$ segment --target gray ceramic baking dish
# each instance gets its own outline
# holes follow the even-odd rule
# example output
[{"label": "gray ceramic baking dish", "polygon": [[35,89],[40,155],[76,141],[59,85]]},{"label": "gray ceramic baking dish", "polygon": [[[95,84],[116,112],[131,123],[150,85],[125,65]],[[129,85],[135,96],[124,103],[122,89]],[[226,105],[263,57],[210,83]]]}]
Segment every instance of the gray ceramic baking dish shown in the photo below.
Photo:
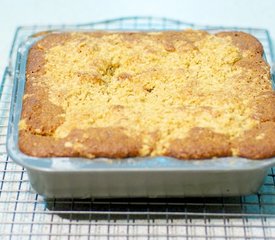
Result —
[{"label": "gray ceramic baking dish", "polygon": [[114,197],[172,197],[195,196],[230,196],[245,195],[257,192],[257,191],[262,184],[269,168],[275,165],[275,158],[260,160],[251,160],[243,158],[230,157],[200,160],[181,160],[165,157],[141,158],[130,158],[118,160],[103,158],[89,159],[64,157],[40,158],[28,156],[20,151],[18,145],[18,123],[20,119],[22,106],[22,99],[24,92],[26,63],[30,47],[42,37],[31,37],[19,47],[17,58],[9,122],[7,140],[7,147],[8,153],[13,160],[24,167],[27,171],[31,185],[36,192],[47,198],[61,198]]}]

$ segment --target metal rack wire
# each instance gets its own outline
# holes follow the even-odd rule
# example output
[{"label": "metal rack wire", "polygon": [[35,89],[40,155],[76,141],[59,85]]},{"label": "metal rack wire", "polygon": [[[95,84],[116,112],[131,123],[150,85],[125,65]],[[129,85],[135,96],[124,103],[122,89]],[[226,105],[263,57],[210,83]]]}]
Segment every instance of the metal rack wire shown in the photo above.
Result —
[{"label": "metal rack wire", "polygon": [[[237,28],[231,28],[200,26],[167,19],[146,17],[132,17],[74,26],[39,26],[19,27],[16,31],[10,54],[10,62],[4,74],[0,87],[0,95],[1,99],[0,108],[0,239],[146,239],[275,239],[275,169],[270,169],[263,185],[258,194],[242,197],[194,198],[146,199],[53,199],[46,200],[32,191],[28,180],[26,170],[12,162],[6,152],[5,144],[10,101],[13,82],[13,71],[17,48],[22,41],[30,35],[36,32],[60,28],[105,29],[131,29],[144,30],[153,29],[157,30],[170,29],[201,28],[211,30],[240,30]],[[250,33],[261,41],[265,49],[267,60],[271,63],[273,59],[272,47],[268,31],[261,29],[248,29],[240,29]]]}]

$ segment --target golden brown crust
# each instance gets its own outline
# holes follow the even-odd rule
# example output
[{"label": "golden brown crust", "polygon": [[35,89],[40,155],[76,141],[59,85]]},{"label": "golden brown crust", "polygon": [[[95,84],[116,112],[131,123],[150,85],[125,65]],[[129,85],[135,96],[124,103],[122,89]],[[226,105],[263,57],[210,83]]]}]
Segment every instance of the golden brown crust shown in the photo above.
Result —
[{"label": "golden brown crust", "polygon": [[22,118],[24,118],[29,131],[33,133],[50,136],[57,128],[59,126],[64,122],[64,117],[61,116],[64,111],[60,107],[53,104],[41,94],[38,98],[37,95],[35,95],[28,97],[24,100],[23,107],[24,111],[22,113]]},{"label": "golden brown crust", "polygon": [[238,156],[254,159],[258,159],[267,158],[273,157],[275,154],[275,143],[274,139],[275,133],[275,122],[263,122],[254,128],[249,130],[245,132],[243,136],[242,136],[235,141],[233,146],[237,152]]},{"label": "golden brown crust", "polygon": [[[66,136],[62,138],[54,136],[55,131],[66,121],[66,110],[50,100],[50,89],[47,85],[46,71],[45,66],[47,62],[45,55],[50,49],[64,44],[73,37],[70,33],[63,34],[50,34],[39,41],[30,49],[27,65],[25,93],[23,104],[22,117],[19,140],[19,146],[22,152],[32,156],[44,157],[57,156],[81,156],[90,158],[99,157],[122,158],[127,157],[155,155],[158,144],[161,140],[161,132],[153,131],[147,134],[147,142],[138,134],[130,133],[122,127],[92,127],[84,129],[74,129]],[[226,134],[220,133],[208,127],[193,127],[184,138],[172,138],[163,155],[184,159],[200,159],[236,155],[255,159],[275,156],[273,138],[275,134],[274,130],[275,118],[275,96],[271,89],[270,84],[266,79],[270,77],[269,67],[262,57],[263,49],[261,43],[251,35],[240,32],[222,32],[215,35],[222,38],[226,37],[231,39],[233,43],[241,52],[242,56],[233,62],[232,68],[246,69],[245,74],[237,75],[232,84],[240,93],[244,91],[239,82],[243,81],[247,84],[257,86],[255,93],[251,92],[254,97],[248,105],[252,110],[250,117],[254,122],[254,127],[244,132],[237,138],[233,138]],[[148,34],[144,33],[121,33],[122,38],[126,47],[130,48],[134,44],[140,43],[144,37],[149,37],[162,46],[166,53],[162,54],[183,53],[189,51],[193,54],[198,50],[198,40],[210,36],[205,32],[188,31],[183,33],[169,32]],[[78,70],[76,76],[81,84],[106,85],[106,76],[113,77],[118,67],[117,63],[107,63],[105,59],[95,58],[89,71]],[[154,94],[155,86],[151,80],[159,78],[159,70],[153,66],[147,70],[136,75],[130,71],[123,71],[117,74],[117,79],[122,82],[129,82],[140,81],[142,91],[145,91],[145,95]],[[208,95],[203,92],[197,92],[196,74],[183,88],[181,99],[185,99],[186,91],[191,94],[198,94],[201,98]],[[203,113],[212,115],[214,119],[222,114],[207,105],[198,107]],[[114,114],[118,113],[122,115],[121,121],[128,118],[123,113],[126,107],[117,103],[110,107]],[[144,47],[145,54],[155,54],[157,50],[149,44]],[[84,35],[100,38],[109,34],[102,32],[86,33]],[[187,70],[183,68],[177,68],[175,74],[185,74]],[[190,105],[177,108],[189,112]],[[152,132],[156,133],[158,137],[152,142]],[[239,96],[232,96],[232,101],[238,101]],[[78,38],[79,46],[81,52],[82,40]],[[58,94],[64,94],[60,90]]]},{"label": "golden brown crust", "polygon": [[[44,72],[45,60],[44,56],[45,50],[55,46],[59,44],[63,44],[69,37],[69,34],[63,33],[61,34],[51,34],[47,35],[42,39],[32,46],[29,52],[27,63],[27,69],[26,71],[27,75],[32,75],[30,76],[34,77],[38,75],[42,75],[46,72]],[[29,80],[31,79],[27,79],[27,81]]]},{"label": "golden brown crust", "polygon": [[139,138],[132,138],[125,135],[121,129],[103,128],[91,128],[86,130],[74,129],[66,138],[60,139],[56,139],[50,136],[38,135],[26,130],[20,130],[19,143],[20,150],[26,154],[33,156],[46,157],[56,156],[57,157],[63,157],[70,156],[75,157],[79,156],[91,158],[98,157],[102,157],[121,158],[137,156],[139,152],[140,146]]},{"label": "golden brown crust", "polygon": [[257,73],[259,79],[263,76],[269,73],[269,66],[264,60],[262,56],[263,54],[263,47],[261,43],[256,38],[249,34],[242,32],[221,32],[216,34],[216,36],[223,37],[230,37],[235,45],[244,52],[245,52],[245,54],[242,59],[236,62],[236,66],[239,66],[253,71]]},{"label": "golden brown crust", "polygon": [[63,123],[65,117],[62,117],[63,111],[60,107],[53,104],[49,101],[47,95],[46,90],[40,87],[35,86],[29,83],[26,83],[25,92],[28,94],[25,94],[23,102],[21,118],[25,120],[23,120],[24,129],[26,129],[30,132],[34,134],[39,134],[45,136],[51,136],[57,128],[57,127]]},{"label": "golden brown crust", "polygon": [[235,44],[243,51],[249,50],[252,53],[262,55],[263,53],[263,47],[261,43],[260,43],[258,39],[251,35],[243,32],[236,31],[232,31],[230,32],[220,32],[216,34],[216,36],[221,37],[230,37],[232,40],[234,44]]},{"label": "golden brown crust", "polygon": [[77,152],[72,150],[72,149],[64,147],[65,141],[64,139],[60,140],[53,139],[51,136],[45,136],[33,134],[29,131],[25,130],[21,130],[19,133],[19,147],[22,152],[26,154],[31,156],[44,157],[49,157],[54,156],[58,157],[67,156],[77,157],[78,156]]},{"label": "golden brown crust", "polygon": [[39,48],[37,45],[34,45],[30,50],[27,65],[27,73],[33,75],[31,76],[35,76],[39,74],[44,74],[43,67],[45,64],[44,54],[44,50]]},{"label": "golden brown crust", "polygon": [[205,159],[213,157],[213,156],[218,157],[222,157],[231,155],[231,151],[230,144],[228,136],[214,132],[209,129],[201,128],[192,128],[189,132],[187,137],[183,139],[177,139],[173,140],[165,155],[174,157],[182,159]]},{"label": "golden brown crust", "polygon": [[27,64],[26,76],[25,93],[25,98],[23,102],[22,119],[24,119],[28,129],[32,133],[50,136],[55,131],[57,127],[63,123],[65,117],[61,117],[64,112],[62,108],[51,103],[48,98],[48,91],[42,77],[45,73],[44,67],[46,62],[45,59],[45,50],[49,48],[54,47],[55,45],[64,43],[68,38],[68,34],[50,34],[45,37],[41,40],[36,43],[30,50],[28,57]]},{"label": "golden brown crust", "polygon": [[120,158],[136,156],[138,155],[140,147],[140,141],[138,137],[135,138],[127,136],[121,129],[109,128],[92,128],[85,130],[81,130],[77,129],[72,131],[66,139],[67,141],[72,142],[72,147],[79,143],[85,147],[80,147],[80,151],[81,151],[80,155],[88,156],[107,157],[111,157]]},{"label": "golden brown crust", "polygon": [[265,122],[270,121],[275,122],[275,92],[273,91],[266,91],[268,92],[264,92],[256,97],[254,102],[252,103],[254,111],[252,116],[261,122]]}]

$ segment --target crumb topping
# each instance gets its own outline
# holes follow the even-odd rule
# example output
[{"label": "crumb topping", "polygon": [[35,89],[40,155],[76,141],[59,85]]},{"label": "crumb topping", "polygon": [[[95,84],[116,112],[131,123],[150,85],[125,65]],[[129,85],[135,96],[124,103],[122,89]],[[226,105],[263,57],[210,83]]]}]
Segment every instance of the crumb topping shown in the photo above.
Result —
[{"label": "crumb topping", "polygon": [[[266,96],[270,98],[268,94],[262,94],[272,89],[269,78],[269,67],[247,47],[238,47],[230,37],[209,34],[202,31],[189,30],[181,32],[121,33],[85,33],[81,32],[71,33],[62,44],[57,44],[47,48],[38,45],[44,52],[43,81],[34,81],[35,86],[47,88],[48,101],[62,109],[62,121],[51,133],[54,139],[66,139],[74,129],[87,130],[101,128],[120,129],[125,135],[141,139],[139,154],[143,156],[149,155],[153,156],[165,154],[172,142],[180,144],[176,139],[183,139],[191,134],[194,129],[209,129],[216,140],[225,138],[230,140],[237,139],[249,130],[255,128],[269,113],[274,103],[270,103],[256,116],[250,102],[259,102]],[[75,144],[66,140],[64,146],[71,149]],[[24,118],[20,124],[22,129],[27,129]],[[211,136],[207,131],[197,130],[201,134]],[[263,139],[265,134],[256,135],[257,140]],[[252,62],[256,62],[257,67],[247,67]],[[32,96],[32,94],[25,94],[24,99]],[[239,152],[235,149],[231,149],[233,154]],[[231,145],[226,143],[226,148]],[[39,134],[39,128],[35,132]]]}]

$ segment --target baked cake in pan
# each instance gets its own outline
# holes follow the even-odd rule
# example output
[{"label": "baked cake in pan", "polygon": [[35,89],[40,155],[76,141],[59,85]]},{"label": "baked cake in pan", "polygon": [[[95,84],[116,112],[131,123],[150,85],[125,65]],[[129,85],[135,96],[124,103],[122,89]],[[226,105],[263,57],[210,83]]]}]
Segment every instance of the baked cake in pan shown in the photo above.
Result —
[{"label": "baked cake in pan", "polygon": [[262,57],[263,48],[260,42],[251,35],[241,32],[223,32],[213,35],[203,31],[186,30],[186,31],[122,33],[108,32],[77,32],[48,34],[32,46],[28,55],[25,90],[21,120],[19,124],[19,147],[25,154],[38,157],[60,156],[93,158],[98,157],[120,158],[140,156],[169,156],[181,159],[201,159],[226,156],[237,156],[258,159],[275,156],[275,96],[271,84],[270,68]]}]

